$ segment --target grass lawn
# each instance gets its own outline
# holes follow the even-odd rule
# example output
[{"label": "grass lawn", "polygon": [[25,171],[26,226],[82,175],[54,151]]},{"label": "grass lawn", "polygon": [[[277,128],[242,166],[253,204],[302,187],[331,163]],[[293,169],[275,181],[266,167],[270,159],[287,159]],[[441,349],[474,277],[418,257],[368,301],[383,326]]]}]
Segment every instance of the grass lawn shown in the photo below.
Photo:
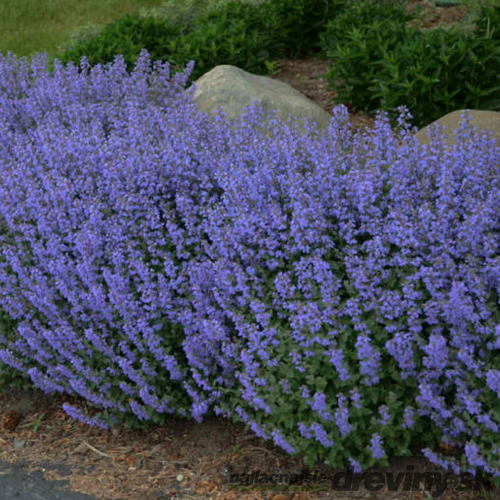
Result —
[{"label": "grass lawn", "polygon": [[[10,50],[17,55],[30,57],[39,52],[47,52],[51,57],[56,52],[60,46],[68,41],[75,30],[89,24],[103,26],[127,14],[137,14],[143,9],[152,9],[160,7],[164,4],[166,0],[17,0],[0,0],[0,51],[5,54]],[[194,0],[196,4],[203,6],[207,4],[207,0]]]},{"label": "grass lawn", "polygon": [[30,56],[38,52],[55,52],[58,46],[66,41],[74,29],[88,23],[93,23],[99,25],[109,23],[121,15],[138,13],[141,8],[151,8],[160,6],[163,0],[18,0],[0,0],[0,49],[4,54],[9,50],[20,56]]},{"label": "grass lawn", "polygon": [[[198,15],[210,6],[228,0],[72,0],[0,0],[0,52],[6,55],[9,50],[19,56],[26,56],[31,59],[34,54],[41,52],[48,52],[50,61],[62,45],[68,42],[76,31],[88,25],[103,27],[107,24],[127,14],[140,14],[142,10],[158,9],[160,7],[179,5],[179,10],[186,11],[193,11]],[[244,0],[256,2],[261,0]]]}]

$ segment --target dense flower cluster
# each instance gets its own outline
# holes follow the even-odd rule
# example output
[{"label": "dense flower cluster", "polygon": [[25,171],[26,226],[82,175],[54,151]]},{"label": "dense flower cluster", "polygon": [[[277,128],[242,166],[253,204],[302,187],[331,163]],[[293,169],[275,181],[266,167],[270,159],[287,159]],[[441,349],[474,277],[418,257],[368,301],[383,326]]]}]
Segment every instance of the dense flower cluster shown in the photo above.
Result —
[{"label": "dense flower cluster", "polygon": [[[97,66],[91,70],[84,60],[80,71],[73,65],[57,65],[54,75],[49,74],[47,56],[39,55],[30,66],[10,54],[0,60],[0,210],[2,217],[0,260],[1,306],[19,322],[17,340],[1,349],[2,362],[28,373],[35,384],[43,390],[76,393],[109,413],[132,411],[140,420],[149,420],[153,414],[176,412],[186,417],[192,402],[183,385],[187,367],[182,347],[182,329],[178,326],[177,313],[187,306],[185,268],[188,262],[203,255],[199,208],[218,195],[211,181],[214,159],[207,155],[205,124],[188,109],[193,106],[182,92],[187,76],[179,73],[170,81],[168,65],[155,64],[154,74],[147,54],[137,63],[134,73],[128,75],[121,57],[109,68]],[[67,407],[69,415],[82,413]]]},{"label": "dense flower cluster", "polygon": [[[216,412],[237,414],[249,425],[259,425],[261,437],[268,437],[277,428],[281,431],[280,446],[313,455],[311,442],[318,441],[316,458],[341,467],[340,457],[351,457],[366,467],[390,454],[404,453],[411,436],[415,443],[432,425],[452,446],[467,442],[479,447],[486,471],[497,474],[499,462],[491,453],[496,436],[500,408],[497,389],[499,335],[500,255],[500,152],[490,137],[473,133],[467,118],[461,123],[455,147],[446,149],[437,129],[429,148],[421,148],[401,115],[399,139],[380,114],[374,131],[353,137],[343,124],[347,118],[345,107],[338,107],[326,136],[314,141],[274,122],[277,137],[266,142],[255,132],[261,115],[252,107],[242,119],[231,149],[217,153],[231,167],[221,173],[222,204],[204,207],[209,261],[194,263],[190,275],[194,309],[185,325],[187,353],[200,369],[200,381],[217,399]],[[345,404],[354,389],[358,390],[356,402]],[[450,467],[453,461],[437,458],[433,461]]]},{"label": "dense flower cluster", "polygon": [[374,132],[353,135],[347,124],[346,107],[336,107],[327,135],[302,134],[273,119],[274,137],[265,138],[258,126],[264,115],[252,105],[232,131],[220,114],[210,121],[178,90],[187,77],[184,73],[170,88],[168,66],[156,63],[154,74],[144,52],[130,76],[120,59],[106,69],[57,65],[54,77],[48,74],[42,57],[29,66],[13,57],[0,58],[0,181],[0,306],[19,322],[15,339],[0,338],[2,362],[30,374],[34,383],[45,390],[79,394],[103,411],[100,420],[68,405],[65,411],[90,425],[108,425],[130,411],[138,420],[148,421],[173,412],[200,420],[209,410],[245,422],[260,438],[271,439],[289,453],[302,452],[338,467],[347,458],[356,472],[404,452],[432,428],[436,436],[424,453],[435,463],[457,470],[466,466],[431,451],[436,442],[465,443],[468,466],[483,465],[492,474],[499,468],[497,428],[500,414],[500,314],[500,152],[492,140],[472,133],[465,119],[454,148],[445,148],[437,131],[429,148],[420,148],[401,115],[399,137],[390,129],[386,116],[379,115]]}]

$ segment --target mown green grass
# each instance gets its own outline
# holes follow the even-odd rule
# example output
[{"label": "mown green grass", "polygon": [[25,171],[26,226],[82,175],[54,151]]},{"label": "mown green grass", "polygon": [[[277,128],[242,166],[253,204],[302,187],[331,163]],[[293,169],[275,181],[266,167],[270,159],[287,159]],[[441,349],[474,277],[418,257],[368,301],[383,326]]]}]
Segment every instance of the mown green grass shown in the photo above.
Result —
[{"label": "mown green grass", "polygon": [[[51,61],[61,47],[67,44],[79,30],[89,25],[101,29],[107,24],[127,14],[139,14],[156,10],[160,8],[167,8],[187,12],[194,12],[198,15],[212,6],[228,0],[67,0],[0,0],[0,50],[5,56],[9,50],[18,56],[27,56],[30,60],[36,53],[47,52]],[[263,0],[244,0],[255,2]]]},{"label": "mown green grass", "polygon": [[31,56],[38,52],[54,53],[58,46],[68,39],[73,29],[88,23],[106,24],[123,15],[138,13],[141,7],[150,8],[161,5],[162,0],[98,0],[15,0],[0,0],[0,50],[5,54],[9,50],[19,56]]},{"label": "mown green grass", "polygon": [[[166,0],[15,0],[0,0],[0,50],[4,55],[10,50],[18,56],[26,56],[30,58],[38,52],[47,52],[51,57],[57,52],[58,48],[69,41],[73,33],[80,28],[87,25],[103,26],[127,14],[139,14],[142,9],[152,9],[161,7]],[[204,7],[207,0],[194,0]]]}]

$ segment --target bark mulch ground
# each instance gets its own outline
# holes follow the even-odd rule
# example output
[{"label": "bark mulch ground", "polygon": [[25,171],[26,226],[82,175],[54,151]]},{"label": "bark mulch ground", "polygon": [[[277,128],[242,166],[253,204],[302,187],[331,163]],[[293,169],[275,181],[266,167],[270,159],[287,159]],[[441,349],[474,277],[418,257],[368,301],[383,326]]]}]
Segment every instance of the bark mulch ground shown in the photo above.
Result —
[{"label": "bark mulch ground", "polygon": [[[469,500],[500,498],[500,491],[488,481],[475,490],[460,492],[455,488],[461,483],[457,478],[450,478],[444,490],[437,491],[437,484],[428,492],[426,482],[416,481],[407,489],[404,480],[399,489],[390,491],[385,483],[379,491],[370,491],[362,480],[357,491],[333,491],[329,480],[322,492],[309,491],[293,492],[251,492],[231,491],[228,486],[229,474],[249,474],[255,471],[286,474],[323,473],[330,477],[337,472],[328,466],[307,467],[301,457],[289,457],[283,450],[245,430],[243,426],[218,417],[209,417],[202,423],[171,417],[166,424],[147,431],[127,430],[120,426],[108,431],[79,424],[66,415],[61,407],[65,401],[83,409],[87,406],[83,399],[67,396],[49,396],[38,390],[11,389],[0,394],[0,407],[4,416],[17,413],[21,418],[13,428],[0,430],[0,462],[16,464],[24,461],[28,473],[35,471],[43,473],[44,479],[68,481],[63,488],[105,500],[164,500],[178,498],[188,500],[212,499],[217,500],[269,500],[313,500],[369,498],[376,500],[427,500],[433,498]],[[413,472],[443,472],[440,468],[430,464],[415,446],[410,457],[399,457],[392,459],[389,467],[373,467],[368,471],[397,474],[410,471],[409,466],[413,466]],[[452,450],[443,444],[439,451],[457,456],[461,450]]]}]

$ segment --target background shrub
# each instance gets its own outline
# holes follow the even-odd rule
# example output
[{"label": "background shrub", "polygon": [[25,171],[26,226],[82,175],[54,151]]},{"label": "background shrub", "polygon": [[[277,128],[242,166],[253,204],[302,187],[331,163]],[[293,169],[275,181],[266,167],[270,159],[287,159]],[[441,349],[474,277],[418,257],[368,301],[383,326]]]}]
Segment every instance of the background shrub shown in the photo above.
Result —
[{"label": "background shrub", "polygon": [[266,3],[272,14],[279,16],[279,29],[273,32],[274,37],[282,43],[285,50],[285,56],[289,58],[296,58],[317,53],[320,48],[320,34],[328,22],[344,9],[348,0],[273,0]]},{"label": "background shrub", "polygon": [[78,65],[83,55],[87,56],[92,65],[112,62],[117,55],[124,55],[129,72],[143,47],[150,53],[153,60],[167,61],[172,64],[174,73],[182,70],[190,60],[195,60],[195,67],[188,81],[188,85],[215,66],[222,64],[232,64],[248,71],[260,74],[268,74],[271,60],[271,54],[278,53],[283,44],[273,41],[279,25],[279,18],[269,13],[269,9],[257,4],[247,4],[236,1],[225,3],[197,18],[190,27],[161,18],[128,16],[106,27],[102,33],[78,44],[73,48],[62,53],[58,57],[63,64],[72,61]]},{"label": "background shrub", "polygon": [[206,12],[181,11],[176,15],[171,15],[172,8],[155,11],[153,17],[128,16],[108,26],[96,36],[76,42],[74,46],[57,56],[64,64],[71,60],[78,65],[83,54],[87,56],[91,64],[112,62],[115,56],[123,53],[129,72],[142,48],[146,48],[154,60],[168,61],[174,65],[174,71],[179,71],[191,60],[195,60],[195,67],[190,77],[189,84],[217,65],[226,64],[235,65],[249,72],[266,75],[273,71],[272,60],[282,57],[293,57],[318,51],[319,42],[319,30],[343,8],[345,0],[318,0],[313,2],[300,0],[274,0],[270,2],[257,2],[227,1],[213,4]]},{"label": "background shrub", "polygon": [[184,31],[182,26],[163,19],[133,15],[127,15],[108,25],[96,35],[77,40],[72,47],[57,54],[56,58],[65,65],[71,61],[78,65],[82,57],[86,56],[91,65],[111,63],[117,55],[124,55],[127,71],[131,72],[142,49],[146,49],[153,59],[165,61],[175,54],[179,38]]},{"label": "background shrub", "polygon": [[[329,25],[323,39],[325,53],[331,58],[332,64],[326,75],[329,85],[329,89],[334,90],[336,102],[350,102],[355,109],[359,109],[369,113],[375,112],[381,104],[380,99],[373,95],[373,82],[377,82],[381,72],[380,69],[384,62],[384,50],[392,54],[399,45],[404,44],[408,34],[401,22],[389,18],[382,20],[377,20],[367,23],[361,27],[355,25],[345,26],[343,20],[336,21]],[[412,32],[410,36],[418,36],[416,32]]]},{"label": "background shrub", "polygon": [[[406,12],[399,4],[388,0],[382,0],[382,2],[377,2],[373,0],[369,0],[355,1],[351,0],[346,2],[343,7],[335,17],[327,23],[323,31],[329,30],[321,39],[326,38],[333,46],[334,42],[343,43],[350,39],[349,32],[354,28],[360,29],[378,21],[387,21],[399,27],[403,27],[407,22],[415,19],[415,16]],[[323,49],[324,42],[320,45]]]},{"label": "background shrub", "polygon": [[492,5],[485,8],[480,11],[479,17],[476,23],[477,27],[477,32],[479,36],[484,36],[492,39],[498,41],[500,40],[500,2],[496,5]]},{"label": "background shrub", "polygon": [[271,12],[265,4],[254,5],[235,1],[223,5],[197,18],[191,32],[183,37],[179,45],[178,60],[185,61],[193,59],[196,63],[189,84],[218,65],[227,64],[238,66],[246,71],[258,74],[269,74],[269,64],[274,58],[284,54],[284,44],[276,39],[276,34],[280,29],[280,18]]},{"label": "background shrub", "polygon": [[486,39],[476,34],[466,35],[459,32],[439,29],[421,32],[414,28],[406,28],[396,12],[394,20],[390,14],[387,19],[358,23],[371,8],[362,5],[332,20],[322,38],[323,49],[333,62],[327,74],[330,89],[336,92],[336,102],[351,102],[354,108],[372,112],[378,109],[388,111],[393,125],[397,119],[397,108],[402,105],[407,106],[414,118],[414,124],[421,128],[450,112],[459,109],[500,109],[497,97],[500,86],[500,48],[494,39]]}]

